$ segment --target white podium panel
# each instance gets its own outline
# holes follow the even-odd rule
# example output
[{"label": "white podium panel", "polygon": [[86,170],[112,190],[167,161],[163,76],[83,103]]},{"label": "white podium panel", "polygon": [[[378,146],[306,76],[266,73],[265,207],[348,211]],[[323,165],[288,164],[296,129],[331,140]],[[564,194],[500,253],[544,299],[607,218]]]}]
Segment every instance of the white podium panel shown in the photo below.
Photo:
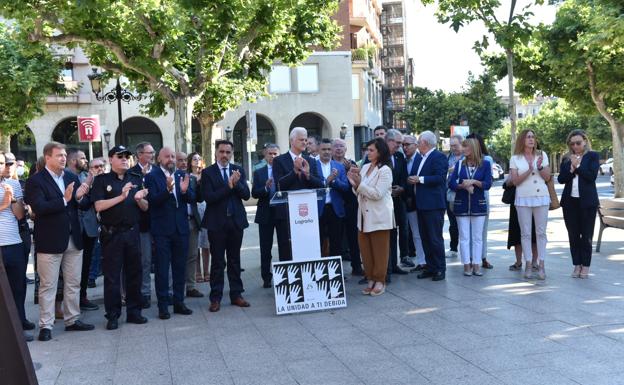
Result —
[{"label": "white podium panel", "polygon": [[316,259],[321,257],[319,227],[319,219],[317,201],[317,194],[316,190],[301,190],[288,192],[288,204],[292,254],[293,261],[302,261],[312,259]]}]

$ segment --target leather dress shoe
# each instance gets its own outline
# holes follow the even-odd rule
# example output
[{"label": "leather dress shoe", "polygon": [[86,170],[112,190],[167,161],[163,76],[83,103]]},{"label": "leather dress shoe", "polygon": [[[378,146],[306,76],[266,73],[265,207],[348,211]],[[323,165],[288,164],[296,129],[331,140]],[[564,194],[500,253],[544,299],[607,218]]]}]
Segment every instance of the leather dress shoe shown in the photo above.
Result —
[{"label": "leather dress shoe", "polygon": [[99,306],[93,303],[87,299],[84,299],[80,301],[80,309],[84,311],[94,311],[99,309]]},{"label": "leather dress shoe", "polygon": [[231,301],[231,304],[240,307],[248,307],[251,305],[242,297],[240,296]]},{"label": "leather dress shoe", "polygon": [[23,335],[26,342],[32,342],[34,339],[33,335],[31,333],[23,332]]},{"label": "leather dress shoe", "polygon": [[424,265],[420,265],[420,264],[410,270],[410,272],[416,272],[423,271],[424,267],[425,269]]},{"label": "leather dress shoe", "polygon": [[215,300],[215,302],[211,302],[209,307],[209,311],[212,312],[218,312],[220,309],[220,302],[216,302]]},{"label": "leather dress shoe", "polygon": [[263,282],[263,286],[261,287],[266,288],[270,288],[272,287],[271,282],[271,280],[266,280],[264,281]]},{"label": "leather dress shoe", "polygon": [[90,288],[95,288],[97,286],[95,281],[94,279],[90,279],[89,278],[87,287]]},{"label": "leather dress shoe", "polygon": [[434,273],[431,272],[427,270],[423,270],[420,274],[418,274],[417,278],[419,279],[423,279],[430,278],[434,276]]},{"label": "leather dress shoe", "polygon": [[144,324],[148,322],[148,319],[145,317],[141,315],[129,315],[128,317],[127,315],[126,321],[127,323],[140,324]]},{"label": "leather dress shoe", "polygon": [[38,340],[41,341],[48,341],[52,339],[51,330],[46,328],[42,328],[39,333]]},{"label": "leather dress shoe", "polygon": [[445,273],[443,272],[438,272],[434,274],[433,273],[432,281],[441,281],[445,279]]},{"label": "leather dress shoe", "polygon": [[33,330],[35,329],[35,325],[34,323],[29,321],[30,320],[25,320],[22,322],[23,330]]},{"label": "leather dress shoe", "polygon": [[170,319],[171,315],[170,314],[167,310],[162,310],[164,311],[159,311],[159,315],[158,315],[161,320],[165,320]]},{"label": "leather dress shoe", "polygon": [[106,328],[108,330],[114,330],[118,329],[118,318],[112,318],[107,321]]},{"label": "leather dress shoe", "polygon": [[392,271],[393,274],[404,275],[408,274],[408,272],[398,267],[395,267]]},{"label": "leather dress shoe", "polygon": [[189,315],[193,313],[194,312],[183,303],[177,303],[179,304],[174,304],[174,313],[179,314],[185,315]]},{"label": "leather dress shoe", "polygon": [[71,325],[65,327],[65,331],[89,331],[94,329],[94,325],[90,324],[83,323],[82,321],[78,320]]},{"label": "leather dress shoe", "polygon": [[186,297],[197,298],[201,298],[205,295],[198,290],[194,288],[193,289],[187,290],[186,293]]},{"label": "leather dress shoe", "polygon": [[142,306],[141,304],[142,309],[149,309],[151,306],[151,297],[149,296],[143,296]]}]

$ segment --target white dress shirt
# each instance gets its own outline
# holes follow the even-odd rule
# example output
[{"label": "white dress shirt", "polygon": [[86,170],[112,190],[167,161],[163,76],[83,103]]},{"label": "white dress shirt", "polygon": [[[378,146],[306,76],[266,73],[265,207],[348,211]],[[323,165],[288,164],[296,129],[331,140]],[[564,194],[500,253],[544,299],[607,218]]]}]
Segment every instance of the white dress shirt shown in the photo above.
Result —
[{"label": "white dress shirt", "polygon": [[[325,180],[326,182],[327,178],[331,175],[331,161],[325,163],[321,161],[320,161],[322,173]],[[327,204],[331,203],[331,197],[329,193],[326,194],[325,203]],[[327,183],[325,183],[326,187],[329,187]]]}]

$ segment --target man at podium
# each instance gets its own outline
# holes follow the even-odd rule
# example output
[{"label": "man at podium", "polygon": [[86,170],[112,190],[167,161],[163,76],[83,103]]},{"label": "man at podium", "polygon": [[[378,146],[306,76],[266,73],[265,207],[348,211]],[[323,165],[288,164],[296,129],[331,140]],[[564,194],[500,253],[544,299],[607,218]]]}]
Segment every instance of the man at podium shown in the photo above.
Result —
[{"label": "man at podium", "polygon": [[[273,174],[276,185],[278,191],[289,191],[320,188],[324,187],[323,182],[319,175],[316,161],[308,156],[303,154],[306,148],[307,142],[307,130],[302,127],[294,127],[290,133],[290,148],[288,152],[276,157],[273,161]],[[275,215],[278,242],[279,256],[279,261],[287,261],[292,260],[289,227],[289,217],[287,205],[276,206]]]}]

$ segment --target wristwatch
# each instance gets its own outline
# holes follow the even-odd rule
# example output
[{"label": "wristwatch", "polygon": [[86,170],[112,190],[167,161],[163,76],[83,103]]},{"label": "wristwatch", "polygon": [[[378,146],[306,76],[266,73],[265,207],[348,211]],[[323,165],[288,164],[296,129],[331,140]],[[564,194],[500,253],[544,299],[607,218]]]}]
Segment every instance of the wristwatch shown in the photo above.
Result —
[{"label": "wristwatch", "polygon": [[539,170],[537,171],[542,171],[544,167],[543,166],[541,167],[536,168]]}]

